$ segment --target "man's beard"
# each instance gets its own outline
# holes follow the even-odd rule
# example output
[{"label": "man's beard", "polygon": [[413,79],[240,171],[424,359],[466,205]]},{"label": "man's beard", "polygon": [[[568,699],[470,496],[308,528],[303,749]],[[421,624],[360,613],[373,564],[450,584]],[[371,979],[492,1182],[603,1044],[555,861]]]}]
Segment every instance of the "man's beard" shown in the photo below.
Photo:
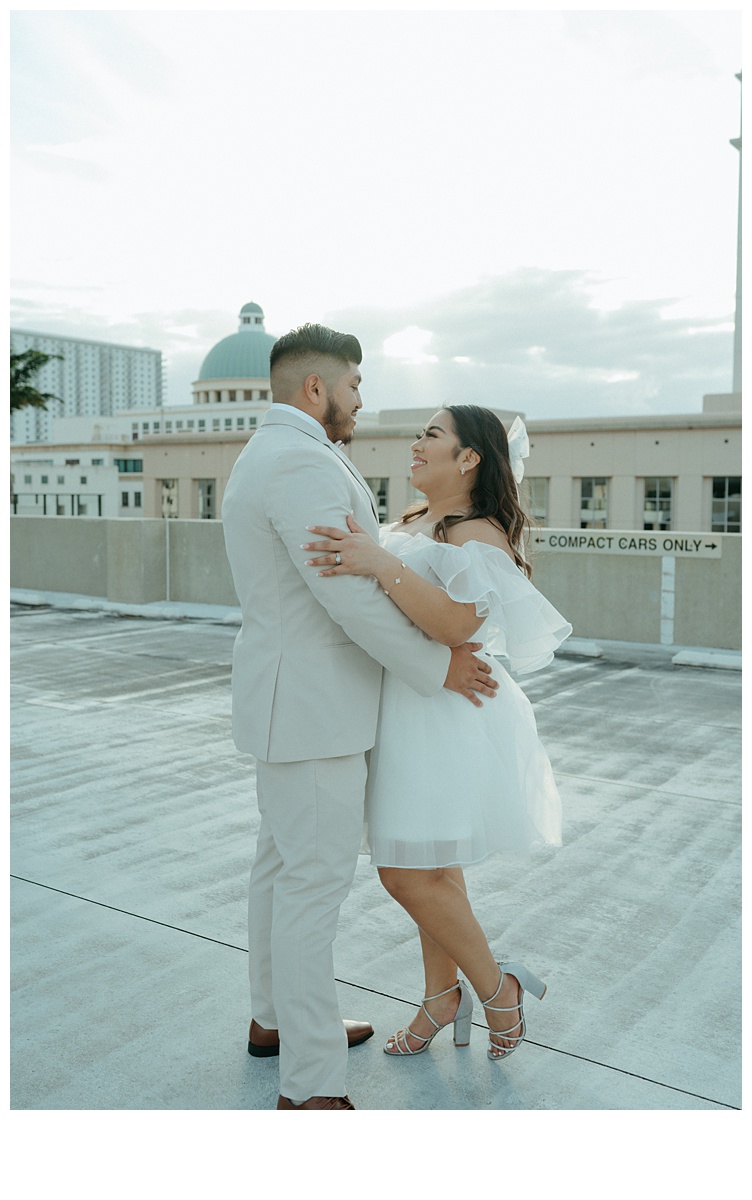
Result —
[{"label": "man's beard", "polygon": [[351,442],[354,430],[350,428],[349,418],[341,412],[335,403],[332,393],[327,389],[327,403],[323,418],[323,423],[330,441],[335,443],[340,442],[346,445]]}]

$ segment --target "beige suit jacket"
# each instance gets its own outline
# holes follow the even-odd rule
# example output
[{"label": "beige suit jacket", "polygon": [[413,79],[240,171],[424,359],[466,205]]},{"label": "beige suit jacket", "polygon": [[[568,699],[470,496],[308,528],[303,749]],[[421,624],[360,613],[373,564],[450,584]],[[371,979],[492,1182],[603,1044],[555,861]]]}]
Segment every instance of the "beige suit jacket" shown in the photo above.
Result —
[{"label": "beige suit jacket", "polygon": [[422,633],[389,600],[373,578],[361,576],[318,577],[317,569],[304,564],[311,554],[300,547],[313,536],[305,529],[311,524],[345,527],[348,512],[373,536],[378,537],[378,521],[371,491],[345,454],[330,443],[323,428],[311,425],[303,416],[271,408],[234,465],[221,507],[226,548],[242,613],[242,626],[234,645],[232,677],[233,735],[237,748],[264,761],[279,762],[345,756],[371,748],[375,740],[383,665],[422,695],[438,694],[444,684],[451,652]]}]

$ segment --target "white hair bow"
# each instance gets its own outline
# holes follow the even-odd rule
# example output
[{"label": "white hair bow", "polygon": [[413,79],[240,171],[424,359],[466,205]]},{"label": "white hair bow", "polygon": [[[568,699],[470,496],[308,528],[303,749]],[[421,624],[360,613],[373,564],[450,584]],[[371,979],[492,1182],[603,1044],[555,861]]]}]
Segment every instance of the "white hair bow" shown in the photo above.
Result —
[{"label": "white hair bow", "polygon": [[520,484],[524,476],[524,459],[529,457],[530,445],[526,428],[520,417],[516,416],[507,434],[510,463],[516,483]]}]

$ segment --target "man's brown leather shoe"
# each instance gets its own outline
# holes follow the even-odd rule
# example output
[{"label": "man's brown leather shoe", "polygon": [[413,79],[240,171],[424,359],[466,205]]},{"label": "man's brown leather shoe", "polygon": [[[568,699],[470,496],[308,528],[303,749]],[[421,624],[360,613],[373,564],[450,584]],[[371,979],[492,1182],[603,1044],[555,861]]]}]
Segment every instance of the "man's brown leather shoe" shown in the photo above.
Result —
[{"label": "man's brown leather shoe", "polygon": [[[248,1051],[250,1055],[258,1057],[270,1057],[279,1055],[279,1035],[276,1029],[266,1030],[252,1019],[249,1032]],[[369,1023],[350,1020],[343,1020],[348,1040],[348,1049],[358,1045],[369,1039],[374,1033],[373,1027]]]},{"label": "man's brown leather shoe", "polygon": [[330,1110],[355,1110],[354,1106],[347,1096],[341,1097],[325,1097],[315,1096],[298,1105],[294,1104],[287,1098],[280,1095],[277,1104],[277,1109],[307,1109]]}]

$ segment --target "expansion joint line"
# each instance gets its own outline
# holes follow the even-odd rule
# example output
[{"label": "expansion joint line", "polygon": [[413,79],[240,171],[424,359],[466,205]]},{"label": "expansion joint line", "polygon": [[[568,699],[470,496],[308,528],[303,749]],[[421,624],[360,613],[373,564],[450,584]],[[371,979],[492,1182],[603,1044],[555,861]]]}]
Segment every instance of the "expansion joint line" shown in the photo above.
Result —
[{"label": "expansion joint line", "polygon": [[[247,948],[212,937],[118,907],[11,873],[10,878],[111,911],[210,942],[219,946],[247,954]],[[692,1097],[725,1109],[740,1111],[739,1107],[637,1073],[572,1052],[526,1038],[528,1043],[542,1049],[571,1058],[666,1089],[672,1092]],[[393,1000],[403,1004],[411,1004],[410,1000],[347,980],[336,977],[334,982],[354,988],[358,991]],[[471,1023],[484,1031],[487,1026],[478,1022]]]}]

